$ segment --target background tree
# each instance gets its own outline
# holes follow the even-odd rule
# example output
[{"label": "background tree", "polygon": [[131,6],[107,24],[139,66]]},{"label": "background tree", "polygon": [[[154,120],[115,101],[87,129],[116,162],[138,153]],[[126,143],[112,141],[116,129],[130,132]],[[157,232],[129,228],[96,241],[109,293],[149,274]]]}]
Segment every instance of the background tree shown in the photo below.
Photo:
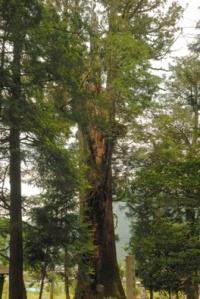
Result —
[{"label": "background tree", "polygon": [[[74,82],[73,68],[72,65],[79,60],[78,54],[79,50],[77,46],[77,52],[73,50],[74,60],[68,59],[72,53],[72,45],[74,41],[73,35],[66,30],[66,19],[60,17],[60,7],[53,2],[44,3],[40,2],[20,1],[1,1],[1,13],[0,17],[1,25],[1,91],[2,123],[4,138],[3,143],[9,142],[10,159],[9,163],[10,189],[10,290],[10,298],[21,298],[25,295],[23,283],[23,257],[22,234],[22,207],[21,184],[21,162],[30,152],[34,142],[32,142],[35,136],[45,137],[50,130],[52,135],[56,133],[55,126],[61,127],[58,112],[63,115],[62,107],[65,107],[66,102],[60,98],[60,102],[53,105],[47,98],[47,94],[55,94],[55,85],[65,77],[65,83],[67,87],[72,86]],[[51,116],[45,119],[47,109]],[[61,93],[61,83],[57,89]],[[57,118],[57,122],[53,125],[53,120]],[[44,122],[51,118],[51,123]],[[62,125],[63,132],[67,132]],[[73,61],[67,64],[66,61]],[[63,68],[64,61],[66,67]],[[58,134],[62,134],[60,130]]]},{"label": "background tree", "polygon": [[[132,196],[133,200],[131,206],[138,217],[134,226],[133,246],[139,261],[139,272],[145,284],[150,286],[151,282],[150,277],[154,276],[154,283],[165,290],[167,281],[172,289],[173,283],[185,292],[188,298],[198,298],[199,269],[198,265],[199,247],[198,237],[199,233],[199,206],[198,202],[199,186],[199,120],[199,60],[197,56],[191,56],[178,60],[173,70],[173,76],[168,86],[171,90],[167,100],[162,103],[158,110],[154,107],[153,120],[142,126],[145,131],[144,138],[148,143],[145,148],[140,148],[136,154],[139,160],[138,169],[134,175],[134,182],[132,186]],[[160,265],[160,277],[156,276],[157,271],[152,265]],[[171,269],[175,276],[172,284],[171,277]],[[165,275],[166,270],[170,273],[167,279]],[[142,261],[141,257],[142,253],[146,258]],[[172,236],[169,241],[169,231]],[[139,244],[144,245],[142,250]],[[164,278],[162,284],[162,273]],[[160,259],[164,262],[160,264]],[[147,266],[144,272],[145,265]]]},{"label": "background tree", "polygon": [[26,33],[32,28],[38,24],[40,12],[39,4],[35,2],[30,5],[30,3],[15,1],[1,1],[1,18],[2,34],[3,36],[1,40],[2,44],[1,55],[1,70],[3,78],[1,93],[4,97],[3,102],[6,97],[7,111],[7,119],[3,118],[9,128],[9,143],[10,159],[9,164],[10,186],[10,272],[10,285],[10,298],[20,298],[25,297],[23,282],[23,259],[22,236],[21,191],[21,161],[20,138],[22,119],[20,106],[23,99],[22,82],[22,59]]}]

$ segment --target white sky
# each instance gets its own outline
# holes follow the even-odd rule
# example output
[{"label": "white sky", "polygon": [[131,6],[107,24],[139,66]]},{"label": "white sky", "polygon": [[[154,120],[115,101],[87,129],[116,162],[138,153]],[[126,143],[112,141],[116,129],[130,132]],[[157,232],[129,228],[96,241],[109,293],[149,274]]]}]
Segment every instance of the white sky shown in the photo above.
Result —
[{"label": "white sky", "polygon": [[[183,56],[189,54],[188,50],[187,45],[190,44],[195,37],[200,34],[200,29],[195,28],[198,21],[200,21],[200,0],[180,0],[178,1],[185,10],[184,11],[183,16],[179,22],[179,26],[182,28],[181,32],[177,32],[176,36],[177,40],[175,42],[172,47],[171,53],[167,56],[167,61],[171,61],[172,59],[173,58]],[[165,64],[166,66],[166,59],[162,61],[161,60],[160,64]]]},{"label": "white sky", "polygon": [[180,55],[184,55],[187,54],[187,44],[191,42],[193,38],[199,34],[200,34],[200,30],[195,28],[197,23],[200,19],[200,8],[199,10],[200,5],[200,1],[196,0],[189,0],[191,1],[185,0],[179,0],[180,4],[184,7],[186,7],[183,17],[180,21],[179,23],[180,25],[183,29],[183,31],[181,35],[175,44],[173,48],[177,50],[180,54]]}]

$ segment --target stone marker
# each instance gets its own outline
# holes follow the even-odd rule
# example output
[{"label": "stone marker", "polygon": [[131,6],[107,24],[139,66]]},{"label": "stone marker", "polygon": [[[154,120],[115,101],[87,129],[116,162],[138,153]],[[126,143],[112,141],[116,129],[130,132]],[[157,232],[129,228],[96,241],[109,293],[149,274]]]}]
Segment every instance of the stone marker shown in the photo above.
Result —
[{"label": "stone marker", "polygon": [[134,256],[127,256],[126,259],[126,293],[127,299],[136,299],[136,289],[135,272],[135,260]]}]

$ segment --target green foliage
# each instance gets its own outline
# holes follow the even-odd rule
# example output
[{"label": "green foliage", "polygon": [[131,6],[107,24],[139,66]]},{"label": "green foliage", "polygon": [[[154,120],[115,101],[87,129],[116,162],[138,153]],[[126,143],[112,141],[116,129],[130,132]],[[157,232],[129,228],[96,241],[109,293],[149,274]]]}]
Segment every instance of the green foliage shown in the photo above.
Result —
[{"label": "green foliage", "polygon": [[199,62],[198,58],[190,57],[179,60],[173,68],[174,72],[169,84],[170,88],[170,93],[165,101],[153,107],[154,111],[150,111],[151,118],[148,123],[139,125],[138,129],[141,135],[141,127],[144,131],[143,138],[147,145],[140,145],[133,155],[137,160],[135,172],[132,176],[131,187],[127,188],[126,196],[129,197],[130,214],[133,218],[132,223],[133,235],[131,243],[131,249],[136,255],[138,263],[138,273],[146,287],[152,290],[165,290],[169,292],[185,291],[188,295],[188,285],[197,285],[200,279],[199,273],[199,250],[200,246],[199,239],[199,175],[200,171],[199,154],[199,121],[199,99],[196,92],[199,87],[199,79],[197,66]]},{"label": "green foliage", "polygon": [[25,256],[27,264],[29,269],[41,273],[44,266],[46,265],[46,271],[53,271],[58,266],[64,264],[62,253],[68,244],[74,243],[78,236],[77,233],[77,228],[75,224],[77,221],[74,214],[67,213],[65,209],[65,215],[55,203],[53,207],[49,202],[48,204],[42,207],[35,208],[32,212],[32,225],[27,225],[25,232]]}]

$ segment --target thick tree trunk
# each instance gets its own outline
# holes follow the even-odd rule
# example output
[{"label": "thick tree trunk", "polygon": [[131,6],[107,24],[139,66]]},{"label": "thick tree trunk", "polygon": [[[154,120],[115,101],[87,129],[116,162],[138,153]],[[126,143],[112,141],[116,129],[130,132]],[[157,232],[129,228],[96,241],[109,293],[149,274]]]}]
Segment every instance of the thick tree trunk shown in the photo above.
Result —
[{"label": "thick tree trunk", "polygon": [[88,280],[85,276],[85,272],[81,273],[81,268],[80,270],[76,294],[75,299],[91,299],[98,298],[98,293],[97,291],[100,286],[103,286],[104,292],[105,297],[112,297],[120,299],[124,299],[125,295],[122,286],[118,268],[117,261],[115,243],[114,230],[112,208],[112,201],[109,199],[105,200],[105,194],[99,194],[95,201],[98,201],[96,205],[92,208],[90,206],[91,212],[90,210],[93,225],[93,229],[95,229],[94,243],[95,249],[94,255],[89,257],[89,261],[87,258],[88,265],[92,267],[93,274],[91,276],[89,284]]},{"label": "thick tree trunk", "polygon": [[[98,269],[97,276],[98,284],[102,284],[104,287],[104,295],[107,297],[125,298],[124,292],[121,283],[117,262],[115,242],[114,226],[113,221],[112,198],[111,194],[112,193],[108,192],[108,198],[105,198],[106,194],[101,194],[99,198],[99,206],[96,210],[97,228],[97,236],[98,242],[97,246],[99,247],[99,254],[97,257],[97,271]],[[110,177],[108,184],[111,184]]]},{"label": "thick tree trunk", "polygon": [[4,275],[0,275],[0,299],[2,299],[3,292],[4,280],[4,278],[5,280]]},{"label": "thick tree trunk", "polygon": [[[81,109],[85,110],[86,116],[85,120],[78,120],[81,131],[82,147],[84,154],[84,161],[88,169],[87,176],[90,188],[86,193],[81,200],[83,207],[83,217],[90,230],[91,237],[94,248],[93,253],[90,253],[84,257],[83,266],[79,265],[79,273],[75,299],[93,299],[102,297],[102,293],[106,297],[111,297],[119,299],[124,299],[125,295],[120,278],[116,253],[112,201],[112,173],[111,168],[113,148],[118,132],[115,127],[115,101],[116,97],[112,82],[116,74],[115,65],[108,65],[106,72],[107,74],[106,92],[108,97],[105,105],[99,102],[101,90],[105,91],[105,87],[101,87],[102,77],[105,73],[100,62],[101,50],[97,41],[99,32],[98,18],[95,11],[95,5],[91,6],[91,27],[95,34],[91,34],[90,39],[91,69],[85,88],[87,89],[89,98]],[[116,28],[113,29],[117,14],[116,5],[110,5],[108,14],[109,32],[112,33]],[[86,276],[84,262],[90,268],[91,272],[88,278]]]},{"label": "thick tree trunk", "polygon": [[80,266],[75,299],[91,299],[98,298],[98,290],[103,288],[105,297],[112,297],[120,299],[124,299],[125,296],[120,277],[118,267],[116,253],[113,217],[112,200],[112,178],[111,169],[112,147],[110,140],[106,140],[97,129],[94,128],[90,130],[90,136],[83,136],[87,151],[86,156],[90,159],[86,162],[89,167],[88,179],[91,188],[82,200],[83,202],[85,214],[84,214],[86,223],[89,224],[92,241],[94,246],[94,250],[93,254],[88,255],[84,262],[88,264],[89,267],[91,267],[92,273],[88,279],[86,279],[84,271]]}]

